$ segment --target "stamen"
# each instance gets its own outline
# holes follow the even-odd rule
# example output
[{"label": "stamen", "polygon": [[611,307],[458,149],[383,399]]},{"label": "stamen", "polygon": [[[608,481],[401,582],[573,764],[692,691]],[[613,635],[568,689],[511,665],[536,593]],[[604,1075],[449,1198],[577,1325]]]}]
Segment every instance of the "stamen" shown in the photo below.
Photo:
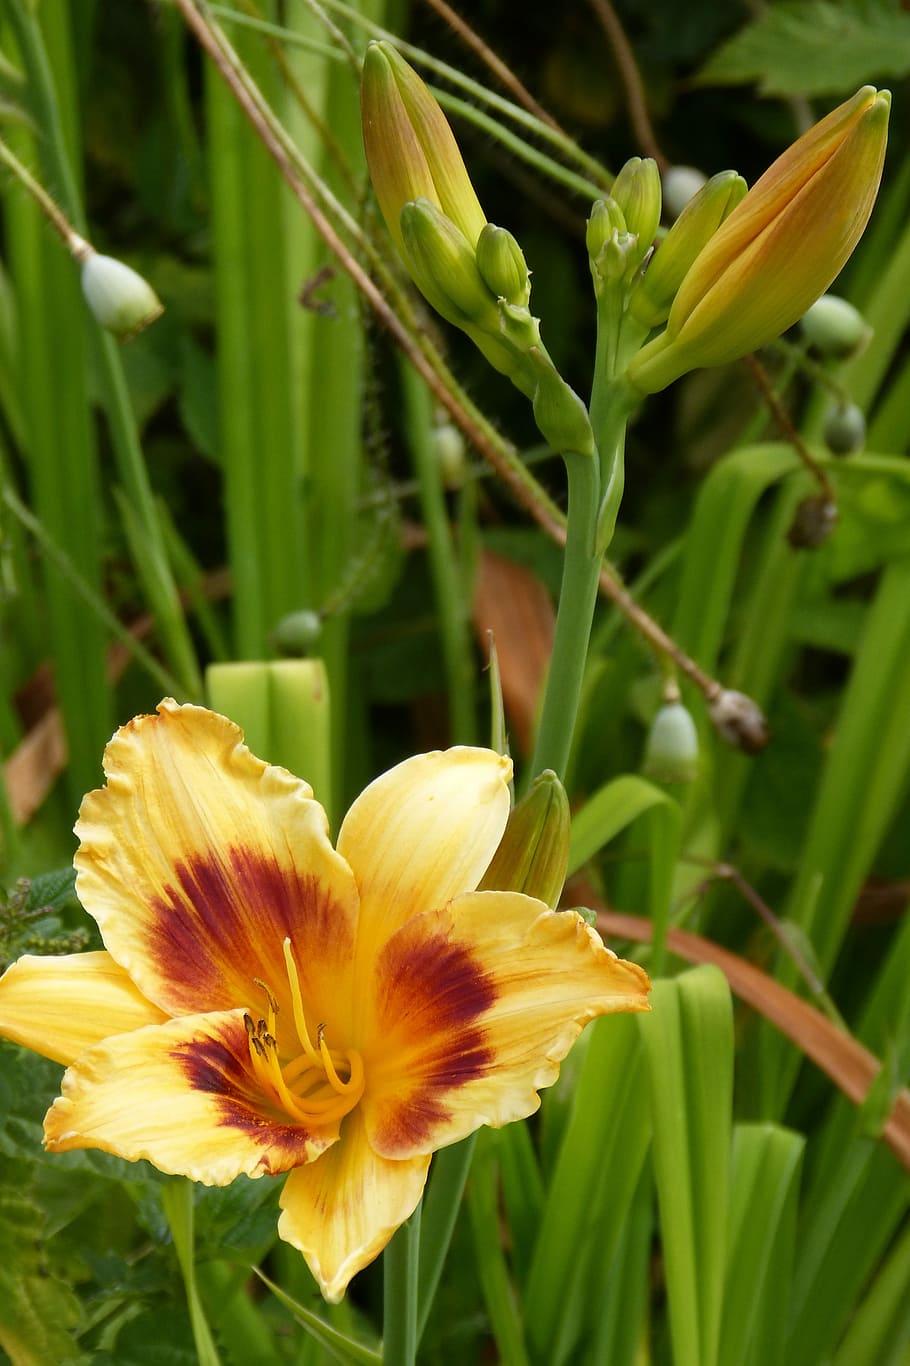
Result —
[{"label": "stamen", "polygon": [[273,994],[267,984],[258,978],[253,978],[254,983],[262,989],[266,996],[268,1003],[268,1032],[273,1035],[276,1033],[275,1028],[276,1018],[279,1009],[278,1004]]},{"label": "stamen", "polygon": [[307,1029],[299,982],[299,978],[294,957],[290,937],[286,937],[283,944],[283,950],[292,998],[292,1008],[296,1030],[304,1053],[317,1068],[321,1068],[321,1058],[313,1047]]}]

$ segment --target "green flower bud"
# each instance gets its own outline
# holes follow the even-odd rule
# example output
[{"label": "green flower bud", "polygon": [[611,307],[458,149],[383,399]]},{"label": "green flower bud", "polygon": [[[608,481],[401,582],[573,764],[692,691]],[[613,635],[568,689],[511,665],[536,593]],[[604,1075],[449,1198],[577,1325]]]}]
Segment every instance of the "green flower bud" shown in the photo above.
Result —
[{"label": "green flower bud", "polygon": [[121,261],[89,249],[82,259],[81,284],[86,301],[98,324],[124,341],[133,337],[161,316],[164,308],[152,288],[142,276]]},{"label": "green flower bud", "polygon": [[689,783],[696,777],[698,766],[698,736],[691,714],[681,702],[677,701],[663,705],[653,719],[647,738],[643,766],[644,775],[661,783]]},{"label": "green flower bud", "polygon": [[421,198],[404,206],[400,218],[403,255],[413,279],[434,309],[450,322],[462,327],[472,323],[495,331],[498,325],[495,301],[479,273],[474,250],[458,227],[429,200]]},{"label": "green flower bud", "polygon": [[476,254],[477,266],[481,276],[488,287],[497,297],[504,298],[511,304],[520,306],[527,305],[530,295],[530,278],[526,262],[520,246],[511,233],[488,222],[481,233],[477,243]]},{"label": "green flower bud", "polygon": [[803,316],[800,326],[805,339],[825,356],[841,359],[851,356],[864,349],[872,337],[872,329],[857,309],[847,301],[835,295],[825,294],[815,302]]},{"label": "green flower bud", "polygon": [[672,303],[688,271],[705,245],[747,193],[746,181],[734,171],[726,171],[714,176],[692,198],[655,252],[633,293],[630,303],[630,313],[643,327],[652,328],[665,321],[669,315]]},{"label": "green flower bud", "polygon": [[829,408],[824,421],[823,438],[832,454],[840,456],[849,455],[863,448],[866,437],[866,422],[861,408],[851,401],[840,404],[834,404]]},{"label": "green flower bud", "polygon": [[587,408],[580,398],[557,372],[550,361],[539,350],[535,349],[528,354],[535,365],[537,382],[533,397],[533,411],[537,426],[554,451],[579,453],[593,458],[597,453]]},{"label": "green flower bud", "polygon": [[298,658],[307,656],[322,634],[322,620],[318,612],[308,609],[301,609],[285,616],[279,621],[272,634],[272,642],[277,653],[287,657]]},{"label": "green flower bud", "polygon": [[612,238],[614,231],[622,233],[626,232],[626,223],[622,212],[615,200],[609,197],[595,202],[588,220],[586,231],[586,246],[592,263],[596,262],[605,244]]},{"label": "green flower bud", "polygon": [[481,890],[517,891],[536,898],[555,910],[564,885],[568,864],[570,832],[570,810],[565,790],[554,772],[547,770],[536,778],[527,794],[511,813],[503,838],[481,883]]},{"label": "green flower bud", "polygon": [[680,165],[669,167],[662,176],[663,205],[665,213],[670,220],[677,219],[688,203],[707,184],[707,176],[700,170],[691,166]]},{"label": "green flower bud", "polygon": [[654,239],[660,221],[661,207],[661,189],[660,176],[655,160],[635,157],[625,163],[613,183],[611,196],[622,211],[626,229],[637,236],[638,242],[637,254],[634,261],[636,265],[644,258]]},{"label": "green flower bud", "polygon": [[460,430],[453,423],[443,422],[433,428],[432,437],[433,449],[444,487],[452,492],[463,487],[467,468],[465,440]]}]

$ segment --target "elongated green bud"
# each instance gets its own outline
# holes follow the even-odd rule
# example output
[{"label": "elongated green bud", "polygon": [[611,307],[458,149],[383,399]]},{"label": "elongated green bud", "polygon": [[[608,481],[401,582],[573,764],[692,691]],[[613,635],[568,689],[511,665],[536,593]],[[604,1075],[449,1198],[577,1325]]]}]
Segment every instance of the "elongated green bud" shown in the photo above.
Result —
[{"label": "elongated green bud", "polygon": [[614,199],[608,197],[596,201],[592,208],[586,229],[586,245],[592,264],[596,262],[604,246],[613,236],[614,232],[624,233],[628,230],[622,211]]},{"label": "elongated green bud", "polygon": [[82,259],[81,283],[84,297],[97,322],[121,340],[127,340],[145,329],[163,313],[163,306],[152,288],[145,279],[125,263],[89,249]]},{"label": "elongated green bud", "polygon": [[724,171],[712,177],[688,203],[658,248],[633,292],[629,307],[630,314],[644,327],[652,328],[667,320],[674,299],[688,271],[706,244],[747,192],[746,181],[734,171]]},{"label": "elongated green bud", "polygon": [[611,196],[622,212],[627,231],[636,235],[638,241],[635,265],[642,260],[653,242],[660,221],[661,207],[661,185],[659,172],[655,160],[635,157],[626,162],[613,183]]},{"label": "elongated green bud", "polygon": [[530,276],[525,258],[518,242],[507,230],[488,223],[481,233],[477,243],[476,254],[477,267],[483,280],[495,296],[506,299],[511,305],[526,306],[530,297]]},{"label": "elongated green bud", "polygon": [[557,906],[565,880],[568,865],[570,830],[570,810],[565,790],[555,772],[547,770],[536,778],[527,794],[511,813],[503,838],[481,884],[481,889],[514,891],[535,897],[553,909]]},{"label": "elongated green bud", "polygon": [[533,397],[533,412],[538,428],[553,450],[564,453],[573,452],[594,457],[597,451],[587,409],[581,399],[558,373],[549,360],[540,351],[532,350],[529,354],[535,365],[537,382]]},{"label": "elongated green bud", "polygon": [[458,227],[428,199],[421,198],[404,206],[400,218],[403,255],[413,279],[432,306],[449,321],[459,326],[473,323],[495,330],[499,324],[495,300],[479,273],[474,250]]},{"label": "elongated green bud", "polygon": [[698,766],[698,736],[691,714],[680,701],[664,704],[654,717],[647,738],[643,768],[644,775],[665,783],[689,783],[696,777]]},{"label": "elongated green bud", "polygon": [[825,294],[815,302],[803,316],[799,325],[805,339],[823,355],[838,359],[846,358],[864,349],[872,337],[872,329],[858,310],[846,300],[832,294]]}]

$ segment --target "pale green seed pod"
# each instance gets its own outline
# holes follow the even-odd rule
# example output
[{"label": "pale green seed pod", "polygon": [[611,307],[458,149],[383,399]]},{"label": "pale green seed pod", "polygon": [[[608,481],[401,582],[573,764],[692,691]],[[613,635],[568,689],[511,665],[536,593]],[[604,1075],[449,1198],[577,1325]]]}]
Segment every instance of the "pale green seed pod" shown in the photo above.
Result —
[{"label": "pale green seed pod", "polygon": [[696,777],[698,769],[698,736],[692,716],[684,705],[677,701],[663,705],[653,719],[647,738],[643,766],[644,775],[662,783],[689,783]]},{"label": "pale green seed pod", "polygon": [[444,487],[452,492],[463,487],[467,471],[466,450],[465,440],[461,432],[453,423],[443,422],[433,428],[432,437],[433,450]]},{"label": "pale green seed pod", "polygon": [[831,405],[826,414],[823,429],[823,439],[833,455],[843,456],[851,454],[862,449],[866,439],[866,421],[861,408],[852,402]]},{"label": "pale green seed pod", "polygon": [[570,833],[570,811],[565,789],[556,774],[547,769],[535,779],[527,794],[511,813],[503,838],[481,884],[481,889],[520,892],[538,899],[555,910],[564,885],[568,864]]},{"label": "pale green seed pod", "polygon": [[477,243],[476,254],[477,267],[483,280],[495,296],[506,299],[511,305],[526,306],[530,297],[530,276],[525,258],[518,241],[506,230],[488,222],[481,233]]},{"label": "pale green seed pod", "polygon": [[133,269],[117,259],[89,250],[82,260],[81,284],[86,301],[98,324],[122,340],[132,338],[163,314],[163,306],[148,282]]},{"label": "pale green seed pod", "polygon": [[862,351],[871,339],[873,332],[861,313],[848,301],[832,294],[825,294],[814,303],[804,315],[800,323],[801,331],[807,342],[824,355],[832,358],[843,359]]},{"label": "pale green seed pod", "polygon": [[322,635],[322,619],[319,613],[309,609],[301,609],[282,617],[272,633],[272,642],[277,652],[283,656],[293,658],[301,658],[307,656]]},{"label": "pale green seed pod", "polygon": [[665,215],[672,221],[676,220],[689,202],[707,183],[707,176],[699,169],[684,165],[669,167],[662,175],[663,208]]}]

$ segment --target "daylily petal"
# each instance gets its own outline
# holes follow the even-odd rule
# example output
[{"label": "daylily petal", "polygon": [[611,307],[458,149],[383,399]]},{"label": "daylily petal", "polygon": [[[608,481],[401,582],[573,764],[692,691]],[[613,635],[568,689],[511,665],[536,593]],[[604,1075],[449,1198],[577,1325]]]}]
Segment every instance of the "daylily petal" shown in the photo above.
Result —
[{"label": "daylily petal", "polygon": [[378,1255],[399,1225],[411,1215],[422,1195],[430,1160],[427,1155],[395,1162],[379,1155],[370,1147],[359,1110],[346,1119],[339,1142],[315,1162],[291,1172],[280,1199],[282,1211],[278,1227],[280,1237],[300,1249],[325,1298],[332,1303],[341,1300],[351,1278]]},{"label": "daylily petal", "polygon": [[69,1064],[88,1048],[106,1038],[166,1020],[166,1015],[143,996],[123,969],[104,951],[58,956],[24,956],[10,966],[0,979],[0,1035],[60,1063]]},{"label": "daylily petal", "polygon": [[539,1106],[538,1090],[555,1082],[563,1059],[586,1022],[606,1012],[647,1010],[648,977],[640,967],[617,958],[575,912],[550,912],[542,903],[519,893],[483,892],[461,896],[443,910],[428,913],[404,926],[386,945],[377,964],[370,1042],[363,1055],[369,1084],[363,1103],[369,1141],[376,1151],[392,1159],[412,1156],[457,1141],[484,1123],[495,1128],[533,1113]]},{"label": "daylily petal", "polygon": [[348,966],[352,953],[358,894],[350,870],[329,844],[325,813],[303,781],[252,756],[235,724],[206,709],[165,700],[155,716],[140,716],[117,732],[104,754],[108,786],[85,797],[76,830],[82,844],[76,856],[78,896],[99,924],[107,948],[149,998],[173,1016],[263,1002],[253,977],[266,982],[290,1017],[283,938],[291,936],[305,1002],[314,1019],[331,1023],[334,1044],[346,1030]]},{"label": "daylily petal", "polygon": [[163,1172],[185,1176],[208,1185],[226,1185],[242,1173],[252,1177],[279,1173],[315,1158],[337,1139],[338,1123],[313,1132],[273,1111],[266,1101],[251,1068],[242,1010],[186,1017],[111,1038],[84,1052],[63,1077],[62,1093],[45,1116],[45,1144],[52,1152],[94,1147],[132,1161],[145,1158]]},{"label": "daylily petal", "polygon": [[343,822],[338,839],[338,850],[353,869],[361,899],[357,949],[359,963],[369,968],[384,943],[407,920],[476,887],[500,842],[509,814],[511,761],[488,749],[457,747],[416,756],[404,761],[371,783],[353,804]]}]

